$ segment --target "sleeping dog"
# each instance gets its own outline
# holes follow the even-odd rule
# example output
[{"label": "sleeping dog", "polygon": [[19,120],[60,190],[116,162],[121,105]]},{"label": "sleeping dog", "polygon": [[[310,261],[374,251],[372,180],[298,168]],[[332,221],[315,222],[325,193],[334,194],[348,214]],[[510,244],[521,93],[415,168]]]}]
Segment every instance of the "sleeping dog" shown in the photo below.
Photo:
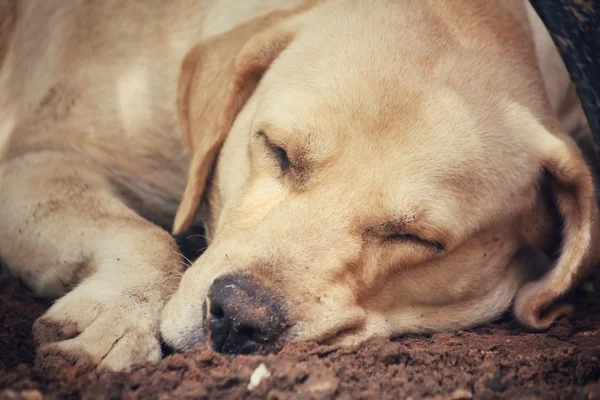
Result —
[{"label": "sleeping dog", "polygon": [[[12,5],[15,21],[0,72],[0,255],[11,271],[42,296],[58,300],[34,325],[40,367],[51,368],[60,360],[113,371],[161,358],[161,339],[178,351],[203,342],[224,353],[252,353],[273,350],[284,343],[309,340],[336,345],[355,344],[371,336],[459,329],[491,321],[511,307],[517,319],[529,328],[543,330],[571,309],[559,300],[598,262],[598,211],[593,182],[595,151],[581,107],[560,58],[540,20],[524,0],[442,2],[431,0],[224,0],[72,1],[22,0]],[[193,226],[205,227],[209,247],[188,269],[169,231],[183,236]]]}]

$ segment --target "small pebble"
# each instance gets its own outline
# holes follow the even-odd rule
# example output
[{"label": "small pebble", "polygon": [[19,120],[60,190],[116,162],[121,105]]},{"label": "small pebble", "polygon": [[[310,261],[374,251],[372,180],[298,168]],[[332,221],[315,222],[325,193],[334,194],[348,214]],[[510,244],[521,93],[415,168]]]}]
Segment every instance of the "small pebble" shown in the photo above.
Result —
[{"label": "small pebble", "polygon": [[260,383],[263,380],[271,376],[271,373],[263,363],[261,363],[254,371],[250,377],[250,381],[248,385],[248,390],[251,391],[257,387]]}]

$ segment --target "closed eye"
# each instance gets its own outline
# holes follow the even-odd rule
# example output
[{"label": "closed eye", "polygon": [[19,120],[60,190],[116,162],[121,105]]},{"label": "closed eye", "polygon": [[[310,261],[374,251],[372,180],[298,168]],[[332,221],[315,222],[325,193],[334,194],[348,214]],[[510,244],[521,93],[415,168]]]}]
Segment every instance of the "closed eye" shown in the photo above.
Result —
[{"label": "closed eye", "polygon": [[271,156],[276,159],[282,172],[286,172],[290,169],[291,163],[288,155],[286,150],[281,146],[276,144],[271,141],[264,131],[257,131],[257,136],[262,138],[270,151]]},{"label": "closed eye", "polygon": [[444,251],[444,245],[441,243],[436,241],[425,239],[421,237],[411,234],[407,234],[401,233],[403,234],[393,234],[386,237],[386,241],[393,242],[410,242],[424,246],[432,248],[439,252]]},{"label": "closed eye", "polygon": [[290,162],[289,158],[285,149],[279,146],[273,145],[274,146],[269,146],[270,149],[273,154],[279,163],[280,168],[283,172],[287,171],[290,167]]}]

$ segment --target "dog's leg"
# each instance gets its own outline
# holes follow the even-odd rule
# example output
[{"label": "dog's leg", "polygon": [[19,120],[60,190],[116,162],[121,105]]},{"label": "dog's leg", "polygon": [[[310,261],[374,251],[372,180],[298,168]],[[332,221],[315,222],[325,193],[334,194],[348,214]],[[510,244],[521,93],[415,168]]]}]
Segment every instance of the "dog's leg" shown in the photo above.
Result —
[{"label": "dog's leg", "polygon": [[180,275],[180,261],[177,247],[169,234],[141,217],[128,207],[109,183],[100,169],[83,160],[65,160],[65,154],[47,151],[24,155],[0,165],[0,220],[4,225],[0,231],[0,255],[13,273],[23,279],[40,295],[52,298],[60,297],[34,325],[34,335],[38,345],[38,363],[42,368],[53,369],[65,361],[69,363],[88,363],[92,366],[116,370],[135,364],[160,360],[161,354],[158,332],[159,316],[164,303],[177,286]]}]

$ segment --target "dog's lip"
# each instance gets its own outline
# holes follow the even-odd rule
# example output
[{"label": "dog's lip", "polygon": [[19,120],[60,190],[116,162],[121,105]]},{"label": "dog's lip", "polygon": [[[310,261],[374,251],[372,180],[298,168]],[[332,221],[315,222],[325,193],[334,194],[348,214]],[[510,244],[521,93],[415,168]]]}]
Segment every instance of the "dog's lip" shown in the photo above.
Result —
[{"label": "dog's lip", "polygon": [[326,346],[337,346],[347,338],[359,333],[363,327],[355,325],[344,327],[338,330],[333,334],[320,339],[316,341],[318,344]]},{"label": "dog's lip", "polygon": [[166,357],[173,354],[177,352],[177,350],[168,344],[161,336],[160,344],[161,348],[161,352],[163,357]]},{"label": "dog's lip", "polygon": [[188,350],[201,343],[205,342],[204,324],[198,326],[197,333],[196,335],[181,333],[180,337],[175,342],[166,339],[163,333],[161,331],[159,335],[159,340],[163,357],[169,355],[176,353],[180,353]]}]

